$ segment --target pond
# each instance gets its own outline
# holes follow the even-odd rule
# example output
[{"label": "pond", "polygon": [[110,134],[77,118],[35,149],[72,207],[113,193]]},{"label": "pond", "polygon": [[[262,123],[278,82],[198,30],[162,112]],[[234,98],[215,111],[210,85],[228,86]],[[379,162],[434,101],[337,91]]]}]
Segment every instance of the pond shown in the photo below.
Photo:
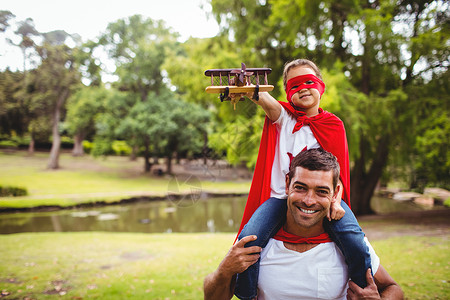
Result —
[{"label": "pond", "polygon": [[[229,197],[225,198],[189,199],[143,202],[138,202],[130,204],[99,207],[88,209],[73,209],[48,212],[0,214],[0,234],[7,234],[25,232],[55,232],[88,231],[132,232],[155,233],[186,232],[237,232],[245,206],[246,197]],[[379,213],[390,213],[400,211],[423,210],[427,208],[410,202],[398,202],[388,198],[375,197],[371,200],[373,209]]]}]

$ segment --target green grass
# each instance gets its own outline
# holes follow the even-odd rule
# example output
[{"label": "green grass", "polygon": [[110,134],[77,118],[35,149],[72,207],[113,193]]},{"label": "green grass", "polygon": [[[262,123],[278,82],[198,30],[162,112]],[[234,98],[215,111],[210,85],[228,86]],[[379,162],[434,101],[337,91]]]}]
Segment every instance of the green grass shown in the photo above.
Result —
[{"label": "green grass", "polygon": [[[172,178],[168,176],[164,177],[159,177],[144,173],[142,159],[135,161],[130,161],[128,157],[118,157],[94,158],[89,156],[79,157],[73,157],[68,153],[63,153],[60,158],[61,169],[51,170],[46,169],[48,153],[37,153],[33,156],[29,156],[24,152],[16,152],[9,154],[0,152],[0,185],[24,187],[28,190],[29,195],[24,197],[0,197],[0,207],[32,207],[44,205],[51,205],[68,206],[88,202],[103,201],[112,202],[131,197],[135,194],[154,196],[166,196]],[[199,182],[203,191],[222,193],[246,193],[249,189],[250,181],[217,181],[213,179]],[[180,192],[189,192],[189,186],[180,188]]]},{"label": "green grass", "polygon": [[[97,233],[33,233],[6,235],[0,236],[0,288],[4,294],[10,294],[3,299],[53,299],[57,298],[74,299],[202,299],[202,283],[205,276],[216,268],[234,240],[235,234],[159,234]],[[433,237],[399,237],[371,242],[386,269],[401,286],[407,299],[450,299],[449,281],[450,273],[450,244],[447,238]]]},{"label": "green grass", "polygon": [[450,242],[447,237],[410,237],[406,236],[379,241],[375,241],[372,243],[377,253],[381,259],[381,263],[403,289],[407,299],[450,299]]},{"label": "green grass", "polygon": [[29,297],[41,299],[54,298],[61,295],[68,299],[92,298],[111,299],[201,299],[203,277],[215,267],[233,241],[234,234],[151,234],[89,233],[42,233],[40,234],[20,234],[0,236],[0,255],[3,261],[0,267],[0,279],[1,289],[11,293],[9,297],[12,299]]}]

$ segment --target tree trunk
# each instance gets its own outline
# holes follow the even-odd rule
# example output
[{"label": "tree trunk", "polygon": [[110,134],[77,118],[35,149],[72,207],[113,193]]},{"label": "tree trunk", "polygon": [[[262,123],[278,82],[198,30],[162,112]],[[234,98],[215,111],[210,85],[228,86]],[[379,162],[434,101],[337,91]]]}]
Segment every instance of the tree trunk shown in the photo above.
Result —
[{"label": "tree trunk", "polygon": [[365,167],[367,163],[367,157],[364,148],[366,141],[363,137],[360,141],[360,156],[356,161],[351,173],[351,203],[352,211],[357,215],[365,215],[374,213],[370,205],[372,196],[373,196],[376,186],[380,179],[388,158],[388,148],[389,136],[383,136],[378,143],[377,150],[371,164],[369,171],[366,172]]},{"label": "tree trunk", "polygon": [[35,140],[33,134],[31,134],[31,137],[28,149],[28,155],[34,155],[35,149]]},{"label": "tree trunk", "polygon": [[206,165],[207,165],[208,159],[207,150],[208,152],[208,135],[206,129],[203,133],[204,140],[203,149],[203,164]]},{"label": "tree trunk", "polygon": [[150,154],[149,147],[150,143],[148,138],[145,138],[145,142],[144,159],[144,171],[147,172],[145,173],[150,172],[152,165],[150,162]]},{"label": "tree trunk", "polygon": [[167,169],[167,174],[172,174],[172,155],[173,157],[172,153],[169,153],[167,157],[166,165]]},{"label": "tree trunk", "polygon": [[176,164],[179,165],[181,164],[182,154],[179,152],[177,152],[176,155]]},{"label": "tree trunk", "polygon": [[76,133],[74,137],[74,146],[72,151],[72,155],[75,156],[82,156],[84,155],[84,151],[82,143],[84,139],[84,134],[82,133]]},{"label": "tree trunk", "polygon": [[[370,73],[371,75],[370,68],[370,63],[368,62],[369,58],[365,56],[366,54],[362,57],[362,77],[361,90],[364,94],[369,95],[370,93]],[[367,49],[364,49],[365,53],[367,53]]]},{"label": "tree trunk", "polygon": [[52,137],[53,137],[52,147],[51,148],[49,161],[47,167],[49,169],[59,169],[59,156],[60,152],[61,138],[59,132],[59,124],[62,106],[64,102],[67,98],[69,94],[69,90],[66,88],[59,94],[53,115]]},{"label": "tree trunk", "polygon": [[55,114],[53,122],[52,135],[53,139],[52,146],[51,148],[49,161],[47,167],[49,169],[58,169],[59,167],[59,159],[61,140],[58,127],[60,111],[59,113],[59,109]]},{"label": "tree trunk", "polygon": [[130,156],[130,160],[132,161],[136,161],[139,149],[140,148],[136,145],[135,144],[132,148],[132,150]]}]

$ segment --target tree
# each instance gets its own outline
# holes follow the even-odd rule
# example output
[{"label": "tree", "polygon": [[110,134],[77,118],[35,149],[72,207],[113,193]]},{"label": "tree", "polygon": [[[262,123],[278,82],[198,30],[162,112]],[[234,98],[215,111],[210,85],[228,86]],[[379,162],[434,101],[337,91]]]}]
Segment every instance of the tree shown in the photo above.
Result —
[{"label": "tree", "polygon": [[[59,127],[65,107],[65,103],[75,85],[79,83],[80,77],[74,64],[73,50],[64,44],[60,34],[54,35],[47,35],[47,39],[42,46],[37,47],[37,51],[42,61],[40,66],[32,72],[33,76],[33,83],[35,91],[32,99],[38,103],[45,103],[49,110],[47,111],[52,117],[52,147],[48,164],[48,168],[53,169],[59,168],[59,154],[61,142]],[[55,39],[48,39],[56,35]]]},{"label": "tree", "polygon": [[67,112],[65,120],[68,132],[74,136],[74,147],[72,153],[73,156],[82,156],[84,153],[82,142],[89,135],[93,136],[95,132],[95,120],[97,115],[103,111],[103,107],[105,100],[107,97],[107,91],[101,87],[85,87],[83,86],[70,96],[67,102]]},{"label": "tree", "polygon": [[[174,153],[191,151],[195,153],[201,149],[202,133],[205,129],[206,124],[208,120],[208,114],[198,106],[193,104],[184,102],[173,93],[166,89],[157,94],[152,92],[148,95],[147,101],[142,101],[136,96],[133,104],[129,110],[117,97],[126,97],[127,92],[121,92],[114,98],[112,98],[106,108],[106,112],[102,117],[98,127],[103,128],[103,133],[107,133],[106,137],[112,133],[114,138],[123,139],[127,140],[130,145],[143,149],[144,163],[144,168],[145,172],[150,172],[152,165],[150,158],[154,155],[163,154],[167,159],[167,172],[171,174],[171,162]],[[120,123],[115,122],[117,117],[123,115]],[[132,98],[128,95],[127,99]]]},{"label": "tree", "polygon": [[174,127],[169,130],[166,130],[161,138],[166,141],[164,151],[166,155],[167,169],[167,173],[172,174],[172,158],[175,153],[179,154],[188,152],[195,153],[200,153],[203,146],[203,141],[209,119],[209,112],[205,110],[199,105],[182,101],[182,100],[177,97],[171,97],[165,106],[169,113],[168,116]]},{"label": "tree", "polygon": [[23,88],[22,82],[23,80],[23,73],[19,72],[13,72],[8,69],[0,73],[0,133],[10,135],[14,133],[20,135],[24,134],[27,130],[26,114],[24,112],[25,109],[23,101],[21,101],[18,95]]},{"label": "tree", "polygon": [[100,40],[100,43],[104,45],[110,56],[116,63],[116,69],[115,73],[119,78],[117,85],[120,90],[125,91],[129,91],[140,95],[141,101],[146,101],[148,93],[151,91],[157,94],[165,87],[164,78],[161,67],[166,57],[167,49],[175,50],[177,46],[176,35],[172,33],[170,29],[165,27],[164,21],[155,21],[151,19],[146,19],[139,15],[135,15],[126,19],[122,19],[108,25],[107,30]]},{"label": "tree", "polygon": [[[174,95],[167,92],[168,79],[162,67],[169,51],[177,53],[179,45],[176,40],[177,36],[170,29],[166,27],[163,21],[156,21],[144,18],[137,14],[126,19],[122,19],[109,24],[105,34],[100,38],[100,43],[104,45],[110,56],[116,63],[116,69],[115,73],[120,79],[113,85],[126,95],[128,106],[117,103],[116,107],[120,107],[121,123],[114,127],[115,136],[126,139],[135,151],[140,146],[144,147],[145,170],[149,171],[151,167],[150,158],[152,150],[162,147],[162,140],[156,138],[171,127],[170,120],[167,116],[168,112],[159,106],[163,105],[156,101],[165,102]],[[108,114],[106,114],[104,124],[110,124]],[[151,131],[158,127],[158,131]],[[140,119],[140,124],[135,122]],[[146,124],[145,129],[142,124]],[[119,100],[122,96],[115,99]]]},{"label": "tree", "polygon": [[40,33],[36,30],[34,26],[34,22],[31,18],[27,18],[27,19],[18,23],[18,27],[14,34],[21,36],[20,42],[16,44],[10,40],[10,43],[20,48],[22,52],[23,58],[23,70],[25,75],[24,86],[26,86],[27,82],[26,78],[27,62],[31,54],[28,53],[28,49],[34,49],[36,45],[32,37],[40,36]]}]

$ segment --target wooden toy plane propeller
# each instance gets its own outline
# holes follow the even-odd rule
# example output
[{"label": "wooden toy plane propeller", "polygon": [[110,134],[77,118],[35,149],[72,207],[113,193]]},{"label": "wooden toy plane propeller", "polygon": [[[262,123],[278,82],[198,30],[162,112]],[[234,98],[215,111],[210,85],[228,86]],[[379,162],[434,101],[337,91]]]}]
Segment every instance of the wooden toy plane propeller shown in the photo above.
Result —
[{"label": "wooden toy plane propeller", "polygon": [[[221,101],[231,101],[235,108],[238,101],[244,101],[244,93],[253,92],[253,99],[259,100],[258,93],[265,91],[272,91],[274,87],[273,85],[268,85],[267,75],[271,73],[271,68],[246,68],[245,64],[241,62],[241,69],[211,69],[205,71],[205,76],[211,77],[211,86],[206,87],[206,93],[220,93],[219,97]],[[230,97],[230,94],[236,94],[241,97]]]}]

